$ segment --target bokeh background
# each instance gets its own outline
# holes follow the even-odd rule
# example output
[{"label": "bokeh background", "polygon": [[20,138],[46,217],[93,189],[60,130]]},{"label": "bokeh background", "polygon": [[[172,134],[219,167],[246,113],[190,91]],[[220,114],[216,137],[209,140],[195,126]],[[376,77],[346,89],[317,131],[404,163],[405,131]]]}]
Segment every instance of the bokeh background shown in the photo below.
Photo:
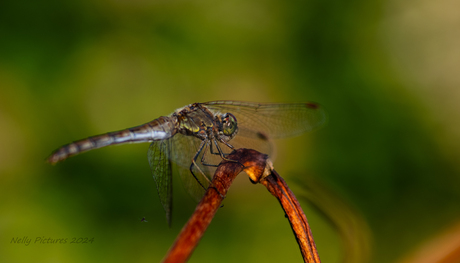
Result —
[{"label": "bokeh background", "polygon": [[[195,203],[185,192],[179,179],[175,178],[173,224],[168,229],[146,158],[147,144],[114,146],[77,156],[55,166],[45,163],[44,159],[60,145],[92,135],[139,125],[190,103],[224,99],[263,102],[293,102],[314,101],[323,105],[329,116],[327,125],[315,132],[298,137],[277,141],[279,155],[274,166],[297,194],[307,215],[323,262],[417,262],[418,251],[429,252],[431,256],[443,251],[448,254],[459,246],[460,200],[460,75],[460,3],[452,0],[368,1],[363,0],[249,1],[159,1],[149,0],[49,1],[0,1],[0,262],[160,262],[194,208]],[[252,185],[244,174],[233,185],[226,200],[189,262],[302,262],[297,244],[279,205],[261,185]],[[41,244],[36,238],[68,239],[66,244]],[[92,243],[70,244],[73,238],[94,238]],[[11,241],[23,237],[32,241],[29,245]]]}]

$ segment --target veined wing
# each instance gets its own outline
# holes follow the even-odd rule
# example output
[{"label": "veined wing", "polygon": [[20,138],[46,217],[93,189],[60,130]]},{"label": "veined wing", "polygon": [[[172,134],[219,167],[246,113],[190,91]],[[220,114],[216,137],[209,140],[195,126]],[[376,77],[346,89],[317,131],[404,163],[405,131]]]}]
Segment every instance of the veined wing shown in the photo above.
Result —
[{"label": "veined wing", "polygon": [[170,160],[171,150],[171,140],[162,140],[158,141],[154,141],[150,146],[148,152],[148,159],[160,199],[160,201],[166,213],[166,218],[169,225],[171,225],[172,203],[172,173]]},{"label": "veined wing", "polygon": [[[270,137],[262,136],[260,132],[251,130],[244,127],[239,127],[238,133],[229,143],[237,149],[240,148],[246,148],[253,149],[265,154],[269,155],[270,158],[273,162],[276,158],[276,146],[274,142]],[[224,146],[223,148],[224,152],[228,147]]]},{"label": "veined wing", "polygon": [[[211,102],[201,103],[216,114],[217,112],[224,113],[228,112],[235,115],[239,127],[255,134],[263,139],[264,137],[271,138],[281,138],[293,136],[316,129],[325,123],[326,119],[326,115],[322,107],[318,104],[312,102],[302,103],[271,104],[265,103],[257,103],[237,101],[213,101]],[[244,136],[242,133],[238,135]]]}]

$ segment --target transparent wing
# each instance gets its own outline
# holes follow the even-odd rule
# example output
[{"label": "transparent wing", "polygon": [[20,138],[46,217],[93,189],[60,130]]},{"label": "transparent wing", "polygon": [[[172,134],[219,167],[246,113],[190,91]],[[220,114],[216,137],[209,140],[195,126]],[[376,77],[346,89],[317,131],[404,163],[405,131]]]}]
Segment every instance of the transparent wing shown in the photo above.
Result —
[{"label": "transparent wing", "polygon": [[[274,142],[269,137],[265,137],[261,136],[258,132],[251,130],[247,129],[244,127],[239,127],[238,133],[231,141],[227,142],[236,148],[236,149],[240,148],[244,148],[253,149],[265,154],[269,155],[272,161],[274,161],[276,157],[276,149]],[[223,148],[227,148],[226,146]],[[225,153],[225,149],[224,150]]]},{"label": "transparent wing", "polygon": [[171,140],[162,140],[160,141],[154,141],[150,146],[148,152],[148,158],[150,166],[157,188],[161,203],[166,213],[166,218],[169,225],[171,225],[172,203],[172,176],[170,159],[171,151]]},{"label": "transparent wing", "polygon": [[215,101],[211,102],[201,103],[214,113],[224,113],[228,112],[233,114],[237,120],[238,126],[252,132],[253,136],[272,139],[293,136],[316,129],[325,123],[326,119],[326,114],[322,107],[318,104],[310,102],[306,103],[278,104],[270,104],[234,101]]},{"label": "transparent wing", "polygon": [[[171,160],[177,164],[177,169],[184,187],[191,197],[197,201],[199,201],[205,192],[205,188],[207,188],[209,184],[207,179],[200,172],[195,166],[193,169],[194,177],[190,171],[190,167],[192,163],[192,160],[197,152],[202,141],[195,137],[178,134],[172,138],[174,150],[176,151],[171,155]],[[206,166],[201,164],[202,155],[206,152],[204,149],[197,159],[197,163],[202,171],[207,175],[208,179],[211,179],[214,171],[213,167]],[[214,159],[209,161],[219,165],[221,158],[219,157],[217,164]],[[204,187],[204,188],[199,184],[201,183]],[[198,179],[200,183],[197,182]]]}]

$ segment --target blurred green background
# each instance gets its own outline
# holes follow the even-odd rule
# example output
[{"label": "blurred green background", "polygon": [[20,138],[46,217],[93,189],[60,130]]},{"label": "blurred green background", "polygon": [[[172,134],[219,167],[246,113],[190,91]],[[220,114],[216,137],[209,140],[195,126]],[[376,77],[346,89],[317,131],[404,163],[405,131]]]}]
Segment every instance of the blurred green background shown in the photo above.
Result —
[{"label": "blurred green background", "polygon": [[[457,71],[460,67],[459,2],[446,0],[380,1],[349,0],[345,1],[149,1],[145,0],[57,1],[0,1],[0,262],[160,262],[196,205],[184,191],[179,180],[175,177],[173,225],[168,229],[146,158],[148,144],[109,147],[77,156],[55,166],[45,163],[44,159],[58,146],[89,136],[142,124],[190,103],[224,99],[263,102],[295,102],[314,101],[323,105],[329,114],[328,124],[318,131],[299,137],[277,141],[278,156],[274,166],[299,197],[308,218],[323,262],[400,262],[420,246],[459,221],[460,182],[458,158],[460,154],[460,78]],[[254,185],[242,174],[231,188],[228,196],[189,262],[301,262],[301,256],[289,225],[279,205],[261,185]],[[40,244],[36,238],[67,238],[67,244]],[[70,244],[72,238],[95,238],[91,244]],[[31,238],[31,245],[12,243],[12,238]],[[358,252],[343,259],[353,248]],[[345,240],[342,232],[353,231]]]}]

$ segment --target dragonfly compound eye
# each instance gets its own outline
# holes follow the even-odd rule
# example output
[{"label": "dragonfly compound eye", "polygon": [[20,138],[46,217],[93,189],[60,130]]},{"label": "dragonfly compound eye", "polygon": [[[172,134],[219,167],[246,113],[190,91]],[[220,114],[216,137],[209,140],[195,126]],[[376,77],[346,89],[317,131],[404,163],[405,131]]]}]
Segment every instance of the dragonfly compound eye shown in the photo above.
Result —
[{"label": "dragonfly compound eye", "polygon": [[223,115],[223,119],[222,123],[223,127],[223,131],[224,135],[233,137],[234,133],[236,133],[237,129],[237,122],[236,118],[233,114],[229,113],[227,113]]}]

